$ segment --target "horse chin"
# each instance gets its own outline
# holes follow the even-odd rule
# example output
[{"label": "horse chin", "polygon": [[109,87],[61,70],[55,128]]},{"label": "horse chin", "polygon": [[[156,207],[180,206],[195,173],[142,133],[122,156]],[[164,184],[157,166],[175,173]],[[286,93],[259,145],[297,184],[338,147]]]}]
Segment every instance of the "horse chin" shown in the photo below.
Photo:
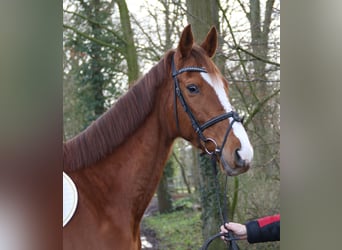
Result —
[{"label": "horse chin", "polygon": [[236,176],[245,172],[250,168],[246,167],[238,167],[232,168],[229,163],[225,160],[223,156],[220,157],[220,162],[221,168],[226,175],[231,176]]}]

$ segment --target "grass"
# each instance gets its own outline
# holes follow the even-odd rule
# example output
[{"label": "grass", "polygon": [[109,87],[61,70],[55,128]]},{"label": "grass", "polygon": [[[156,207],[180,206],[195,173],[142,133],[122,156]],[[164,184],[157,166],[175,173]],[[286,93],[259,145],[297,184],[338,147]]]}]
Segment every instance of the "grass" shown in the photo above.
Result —
[{"label": "grass", "polygon": [[186,210],[172,212],[172,213],[153,216],[145,218],[143,222],[145,226],[155,231],[160,242],[160,249],[177,250],[186,250],[199,249],[203,243],[203,240],[201,230],[201,225],[200,212],[190,211],[192,210],[184,209]]}]

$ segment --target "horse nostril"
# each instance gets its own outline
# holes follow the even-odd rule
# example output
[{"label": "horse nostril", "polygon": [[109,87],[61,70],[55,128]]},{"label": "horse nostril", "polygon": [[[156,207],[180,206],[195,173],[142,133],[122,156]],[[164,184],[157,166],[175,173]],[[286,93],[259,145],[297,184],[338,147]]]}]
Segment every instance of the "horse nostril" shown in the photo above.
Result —
[{"label": "horse nostril", "polygon": [[240,150],[238,149],[236,150],[235,151],[235,162],[237,166],[241,167],[245,167],[249,164],[246,164],[246,161],[242,159],[238,152]]}]

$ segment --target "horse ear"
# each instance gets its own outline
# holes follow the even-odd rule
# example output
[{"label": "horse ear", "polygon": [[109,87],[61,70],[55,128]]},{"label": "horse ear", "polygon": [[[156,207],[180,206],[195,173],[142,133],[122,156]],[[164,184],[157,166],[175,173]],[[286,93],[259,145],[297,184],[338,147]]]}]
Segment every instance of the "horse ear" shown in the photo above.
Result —
[{"label": "horse ear", "polygon": [[181,35],[181,38],[178,46],[178,50],[180,51],[182,57],[184,58],[188,56],[190,52],[194,42],[193,34],[192,33],[191,26],[189,23],[189,25],[185,27]]},{"label": "horse ear", "polygon": [[207,53],[210,58],[214,56],[217,48],[218,44],[217,30],[216,30],[215,26],[212,26],[212,27],[208,33],[205,39],[201,45],[201,46]]}]

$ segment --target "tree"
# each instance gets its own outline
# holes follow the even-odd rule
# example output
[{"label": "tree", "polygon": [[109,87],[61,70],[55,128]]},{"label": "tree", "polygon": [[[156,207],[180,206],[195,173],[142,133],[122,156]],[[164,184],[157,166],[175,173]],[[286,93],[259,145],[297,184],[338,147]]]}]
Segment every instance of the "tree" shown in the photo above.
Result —
[{"label": "tree", "polygon": [[[230,6],[222,1],[218,1],[220,13],[223,21],[221,25],[228,28],[222,46],[232,49],[230,54],[226,54],[227,71],[230,84],[230,96],[235,106],[240,113],[245,115],[245,125],[254,149],[253,168],[243,175],[234,178],[234,183],[230,183],[229,190],[233,190],[233,198],[231,202],[231,210],[236,218],[232,216],[230,218],[239,221],[245,221],[268,214],[279,212],[279,166],[280,118],[279,111],[280,107],[279,98],[280,89],[279,36],[279,1],[249,1],[238,0],[235,5]],[[263,249],[274,249],[280,246],[276,243],[264,243],[259,246]],[[234,19],[230,11],[232,8],[236,12],[244,12],[245,18]]]},{"label": "tree", "polygon": [[[66,66],[65,74],[69,76],[68,87],[74,94],[73,103],[69,103],[71,115],[73,115],[73,119],[77,117],[80,119],[79,126],[75,131],[77,133],[85,128],[100,115],[101,115],[111,103],[108,97],[121,95],[122,89],[113,87],[117,84],[114,79],[114,75],[122,62],[122,56],[118,56],[123,42],[115,32],[105,27],[110,26],[114,27],[111,17],[113,10],[113,6],[108,2],[102,2],[98,0],[85,1],[80,0],[73,2],[76,11],[64,10],[65,15],[64,26],[65,30],[64,35],[64,46],[66,61]],[[67,137],[71,137],[76,134],[69,134],[66,130]],[[67,112],[65,118],[66,122],[69,116]]]},{"label": "tree", "polygon": [[[279,84],[278,80],[280,64],[276,62],[280,55],[276,53],[274,62],[270,57],[269,40],[273,20],[276,18],[277,11],[274,7],[274,0],[263,2],[251,0],[248,5],[245,1],[237,1],[238,6],[220,1],[198,1],[186,0],[188,21],[192,24],[196,38],[201,39],[210,25],[216,25],[220,35],[218,52],[215,58],[215,62],[223,73],[228,73],[230,85],[230,96],[233,102],[234,106],[238,107],[239,112],[246,115],[245,123],[255,149],[255,158],[254,165],[277,164],[279,157],[279,105],[278,99],[279,93]],[[238,201],[240,177],[235,177],[233,182],[230,186],[232,196],[230,201],[230,219],[234,219],[234,214]],[[206,188],[202,188],[202,192],[207,189],[209,194],[202,193],[202,200],[207,199],[213,185],[209,183],[212,179],[206,175],[211,173],[206,171],[208,167],[205,160],[201,160],[202,181],[206,180]],[[249,30],[245,24],[241,25],[241,20],[233,22],[235,18],[228,18],[229,13],[239,8],[246,16],[250,24]],[[204,214],[206,213],[206,204],[202,204]],[[229,48],[235,49],[235,53],[231,50]],[[264,6],[265,11],[260,10]],[[211,217],[205,215],[205,219]]]},{"label": "tree", "polygon": [[[218,192],[217,188],[221,189],[222,184],[216,187],[215,178],[212,168],[211,161],[206,157],[202,157],[200,161],[201,176],[200,189],[202,209],[202,228],[203,238],[207,239],[211,236],[217,233],[217,228],[223,222],[221,218],[219,207],[217,201],[218,201],[216,192]],[[213,24],[219,31],[218,18],[218,7],[216,1],[211,1],[201,0],[197,1],[191,0],[187,0],[187,14],[189,23],[192,25],[194,35],[199,43],[205,38],[209,29]],[[215,241],[211,244],[209,249],[225,249],[225,244],[220,241]],[[218,60],[216,62],[221,71],[224,67],[223,62]],[[219,46],[218,50],[220,50]]]},{"label": "tree", "polygon": [[[65,15],[64,26],[65,30],[64,34],[65,68],[64,87],[68,89],[73,96],[68,103],[67,93],[65,94],[66,108],[64,113],[65,121],[65,139],[70,138],[85,128],[108,108],[120,94],[127,90],[128,82],[132,83],[139,77],[139,71],[137,55],[132,32],[127,6],[124,0],[112,1],[108,2],[106,1],[92,0],[88,1],[80,0],[72,2],[72,8],[77,10],[70,11],[67,7],[63,10]],[[117,24],[112,17],[115,13],[115,2],[118,4],[121,23]],[[73,123],[77,128],[72,128],[66,123],[71,123],[69,117],[73,117]],[[125,70],[124,60],[127,64],[127,70]],[[78,117],[79,121],[75,122]],[[70,132],[70,128],[74,131]]]},{"label": "tree", "polygon": [[[260,0],[250,0],[250,11],[245,13],[250,23],[251,37],[251,48],[254,55],[262,59],[267,59],[269,52],[269,38],[272,19],[271,16],[273,12],[274,0],[267,0],[265,6],[264,15],[262,15]],[[267,102],[263,108],[264,112],[258,112],[252,122],[254,127],[258,132],[258,141],[262,146],[257,148],[255,155],[256,164],[260,166],[270,167],[271,165],[269,159],[273,157],[274,154],[272,148],[274,148],[274,144],[270,144],[273,138],[278,135],[273,134],[274,129],[270,126],[274,123],[269,119],[268,114],[274,112],[274,102]],[[257,103],[266,98],[274,92],[274,84],[267,84],[267,74],[269,70],[266,60],[253,60],[253,74],[256,81],[256,94],[254,95],[258,97]]]},{"label": "tree", "polygon": [[168,179],[172,177],[174,172],[174,163],[171,157],[167,162],[165,168],[164,168],[162,177],[159,183],[159,184],[157,192],[158,204],[160,214],[161,213],[167,213],[172,211],[172,199],[168,186]]},{"label": "tree", "polygon": [[120,19],[121,27],[123,34],[123,40],[125,41],[124,54],[126,59],[128,71],[127,73],[128,75],[128,81],[131,86],[135,80],[139,77],[139,69],[137,53],[134,41],[132,27],[131,29],[131,25],[129,13],[126,2],[125,0],[115,0],[118,5],[120,13]]}]

